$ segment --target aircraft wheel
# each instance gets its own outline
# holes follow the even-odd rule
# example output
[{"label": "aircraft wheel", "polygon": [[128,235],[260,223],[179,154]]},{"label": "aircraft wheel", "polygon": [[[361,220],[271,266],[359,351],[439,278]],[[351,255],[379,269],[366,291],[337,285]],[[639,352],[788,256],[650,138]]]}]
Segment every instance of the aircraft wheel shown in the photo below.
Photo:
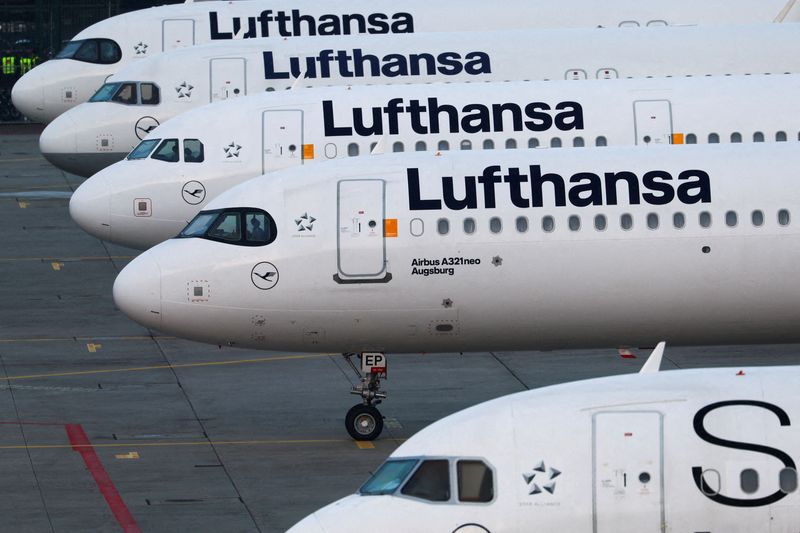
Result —
[{"label": "aircraft wheel", "polygon": [[371,405],[357,404],[350,409],[347,414],[345,420],[346,429],[350,435],[354,440],[365,441],[370,441],[376,439],[382,431],[383,427],[383,418],[378,409]]}]

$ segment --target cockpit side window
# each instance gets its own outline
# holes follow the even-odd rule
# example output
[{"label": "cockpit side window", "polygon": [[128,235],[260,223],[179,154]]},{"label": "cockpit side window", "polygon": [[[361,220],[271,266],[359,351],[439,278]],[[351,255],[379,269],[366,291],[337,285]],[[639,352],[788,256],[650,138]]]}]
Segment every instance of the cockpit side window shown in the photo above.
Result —
[{"label": "cockpit side window", "polygon": [[494,496],[493,487],[493,475],[492,471],[483,461],[475,460],[458,460],[457,465],[458,495],[459,502],[491,502]]},{"label": "cockpit side window", "polygon": [[90,98],[89,102],[102,102],[111,100],[111,99],[120,87],[121,83],[117,82],[111,83],[106,83],[99,88],[94,95]]},{"label": "cockpit side window", "polygon": [[141,100],[141,104],[146,105],[155,105],[159,104],[160,100],[160,93],[159,89],[155,84],[151,83],[140,83]]},{"label": "cockpit side window", "polygon": [[178,238],[196,237],[243,246],[266,246],[275,240],[277,232],[277,227],[273,218],[265,211],[253,208],[231,208],[222,210],[203,211],[196,216],[178,236]]},{"label": "cockpit side window", "polygon": [[75,41],[71,41],[65,45],[63,49],[56,55],[55,59],[72,59],[85,62],[99,64],[110,64],[117,63],[121,58],[121,49],[115,41],[108,39],[97,38]]},{"label": "cockpit side window", "polygon": [[145,139],[138,145],[133,149],[127,157],[128,160],[143,159],[147,158],[156,146],[162,139]]},{"label": "cockpit side window", "polygon": [[129,82],[127,83],[122,83],[117,91],[114,95],[111,100],[123,104],[134,105],[138,103],[137,94],[137,88],[135,83]]},{"label": "cockpit side window", "polygon": [[420,466],[401,490],[401,494],[431,501],[440,502],[448,501],[450,498],[450,488],[449,461],[445,460],[426,460]]},{"label": "cockpit side window", "polygon": [[178,139],[164,139],[160,145],[156,150],[151,157],[153,159],[169,162],[179,162],[178,143]]},{"label": "cockpit side window", "polygon": [[185,139],[183,144],[184,148],[184,161],[188,163],[199,163],[204,161],[204,150],[203,143],[196,139]]},{"label": "cockpit side window", "polygon": [[420,460],[414,459],[388,459],[375,473],[359,490],[359,494],[364,495],[384,495],[393,494],[405,480]]}]

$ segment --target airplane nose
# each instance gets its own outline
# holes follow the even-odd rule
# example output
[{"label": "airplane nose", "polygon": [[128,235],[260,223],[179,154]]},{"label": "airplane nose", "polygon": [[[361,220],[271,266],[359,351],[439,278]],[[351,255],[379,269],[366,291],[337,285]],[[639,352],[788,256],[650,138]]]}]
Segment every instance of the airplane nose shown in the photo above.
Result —
[{"label": "airplane nose", "polygon": [[109,240],[111,228],[110,223],[110,202],[111,196],[108,181],[101,176],[95,176],[85,181],[72,195],[69,205],[70,216],[81,229],[93,236],[102,240]]},{"label": "airplane nose", "polygon": [[46,127],[40,136],[39,143],[40,151],[45,158],[54,165],[68,172],[82,176],[80,169],[77,163],[77,138],[76,133],[77,125],[69,115],[65,114],[57,118]]},{"label": "airplane nose", "polygon": [[324,528],[316,513],[315,513],[308,516],[299,522],[287,531],[287,533],[326,533],[327,530]]},{"label": "airplane nose", "polygon": [[16,82],[12,88],[11,95],[12,102],[15,108],[34,122],[39,122],[46,123],[48,118],[45,113],[44,100],[44,85],[43,80],[40,80],[35,68],[24,75]]},{"label": "airplane nose", "polygon": [[146,252],[136,258],[122,270],[116,279],[113,288],[113,298],[118,308],[128,317],[146,328],[158,329],[161,324],[161,270],[152,253]]}]

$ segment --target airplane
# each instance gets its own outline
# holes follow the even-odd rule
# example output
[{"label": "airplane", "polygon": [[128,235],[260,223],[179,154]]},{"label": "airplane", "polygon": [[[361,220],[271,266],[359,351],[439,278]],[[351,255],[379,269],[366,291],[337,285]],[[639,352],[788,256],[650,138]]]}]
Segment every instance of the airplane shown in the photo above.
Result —
[{"label": "airplane", "polygon": [[576,83],[568,81],[342,87],[258,94],[247,98],[208,105],[176,117],[145,138],[126,159],[99,172],[79,186],[70,200],[70,215],[81,228],[99,239],[142,250],[174,236],[209,202],[225,190],[248,179],[283,168],[378,152],[608,145],[800,141],[800,131],[793,126],[800,114],[800,75],[758,76],[598,80]]},{"label": "airplane", "polygon": [[424,0],[405,0],[402,5],[386,0],[350,0],[345,8],[333,10],[323,3],[312,0],[260,0],[256,1],[212,1],[163,6],[118,15],[94,24],[77,34],[54,58],[33,69],[17,82],[12,91],[12,100],[15,107],[32,120],[47,123],[68,109],[89,99],[108,77],[127,64],[176,48],[214,42],[266,37],[283,40],[291,37],[325,35],[383,35],[421,32],[562,27],[656,26],[670,24],[721,24],[763,22],[794,22],[800,20],[800,11],[794,7],[794,0],[705,0],[698,2],[691,0],[616,0],[599,5],[594,0],[563,0],[559,2],[520,0],[506,0],[500,10],[495,4],[478,1],[429,2]]},{"label": "airplane", "polygon": [[795,532],[800,530],[800,498],[797,469],[800,458],[800,406],[795,398],[800,369],[795,366],[727,368],[662,371],[584,380],[517,393],[479,404],[433,423],[399,446],[357,491],[313,513],[289,529],[287,533],[342,533],[362,530],[365,524],[378,524],[384,532],[501,533],[532,531],[584,533],[749,532]]},{"label": "airplane", "polygon": [[[380,381],[386,375],[387,353],[538,350],[622,346],[651,346],[661,340],[684,345],[800,342],[800,294],[795,275],[800,256],[800,227],[791,219],[800,198],[795,171],[800,165],[800,152],[793,143],[754,143],[739,145],[613,147],[564,150],[492,150],[389,154],[290,168],[244,182],[213,199],[179,235],[140,254],[120,272],[113,286],[114,303],[130,318],[145,327],[200,342],[246,348],[344,354],[358,373],[352,354],[361,354],[361,381],[352,392],[363,399],[347,413],[346,429],[356,439],[376,438],[382,422],[374,403],[385,398]],[[266,233],[256,238],[251,232],[256,220]]]},{"label": "airplane", "polygon": [[[209,103],[284,88],[311,86],[420,83],[435,81],[484,81],[580,79],[729,74],[800,73],[800,27],[795,24],[762,24],[731,27],[691,27],[681,28],[528,30],[479,33],[446,33],[367,38],[362,36],[296,38],[277,44],[269,39],[199,46],[175,51],[135,63],[112,77],[87,103],[77,106],[48,125],[40,137],[40,151],[54,165],[70,173],[87,177],[124,158],[147,134],[176,115]],[[521,57],[536,58],[521,62]]]}]

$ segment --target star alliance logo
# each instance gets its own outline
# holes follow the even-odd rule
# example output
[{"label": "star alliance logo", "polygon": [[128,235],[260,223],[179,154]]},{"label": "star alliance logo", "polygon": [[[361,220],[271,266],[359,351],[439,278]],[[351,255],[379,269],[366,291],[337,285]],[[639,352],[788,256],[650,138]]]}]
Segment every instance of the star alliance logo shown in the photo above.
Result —
[{"label": "star alliance logo", "polygon": [[540,461],[531,472],[523,473],[523,478],[528,487],[530,495],[536,495],[542,493],[543,490],[551,494],[554,494],[556,486],[555,478],[561,475],[561,471],[551,467],[547,468],[544,462]]},{"label": "star alliance logo", "polygon": [[148,45],[140,41],[139,43],[134,46],[135,51],[136,55],[144,55],[147,53]]},{"label": "star alliance logo", "polygon": [[194,87],[190,84],[184,81],[185,82],[174,88],[178,94],[178,98],[191,98],[191,93]]},{"label": "star alliance logo", "polygon": [[240,150],[242,147],[234,142],[231,142],[230,144],[224,147],[224,151],[226,155],[226,158],[230,158],[234,157],[238,159]]},{"label": "star alliance logo", "polygon": [[302,216],[295,220],[297,227],[297,231],[302,232],[307,231],[309,232],[313,230],[313,224],[316,219],[312,216],[308,215],[308,213],[304,213]]}]

